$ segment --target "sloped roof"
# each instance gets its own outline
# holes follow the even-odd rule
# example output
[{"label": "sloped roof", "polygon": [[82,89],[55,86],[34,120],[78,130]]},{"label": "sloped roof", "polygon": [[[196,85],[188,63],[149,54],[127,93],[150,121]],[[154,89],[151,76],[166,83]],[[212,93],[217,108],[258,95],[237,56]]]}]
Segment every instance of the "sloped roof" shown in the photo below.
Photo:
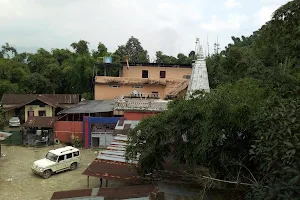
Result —
[{"label": "sloped roof", "polygon": [[52,104],[74,104],[79,102],[79,94],[3,94],[1,101],[3,105],[7,105],[18,104],[16,105],[25,104],[31,102],[39,98],[40,99],[42,99],[46,101],[52,102]]},{"label": "sloped roof", "polygon": [[33,116],[29,118],[23,125],[23,127],[37,127],[52,128],[54,126],[55,118],[56,117],[45,117],[37,116]]},{"label": "sloped roof", "polygon": [[82,101],[72,107],[66,109],[58,113],[60,114],[64,114],[81,113],[94,113],[105,112],[109,112],[113,111],[114,107],[114,101],[112,100],[86,100]]},{"label": "sloped roof", "polygon": [[164,79],[159,79],[141,78],[121,77],[116,77],[100,76],[96,76],[95,83],[102,84],[124,84],[128,85],[141,84],[158,85],[166,85],[166,80]]},{"label": "sloped roof", "polygon": [[[51,198],[52,200],[57,199],[67,199],[74,198],[95,199],[127,199],[132,199],[136,198],[140,199],[142,197],[148,197],[150,193],[156,193],[159,189],[153,185],[149,184],[149,185],[127,186],[116,188],[103,188],[85,189],[75,190],[65,191],[55,192]],[[88,198],[88,197],[92,197],[93,198]],[[148,199],[150,198],[145,198]]]}]

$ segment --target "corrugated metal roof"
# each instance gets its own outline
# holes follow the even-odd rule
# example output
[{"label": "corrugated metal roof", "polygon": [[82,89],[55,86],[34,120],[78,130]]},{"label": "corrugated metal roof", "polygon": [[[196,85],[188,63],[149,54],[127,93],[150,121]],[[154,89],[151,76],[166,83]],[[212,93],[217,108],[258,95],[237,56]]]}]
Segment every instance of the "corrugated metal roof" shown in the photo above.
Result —
[{"label": "corrugated metal roof", "polygon": [[149,194],[152,193],[156,193],[159,189],[153,185],[148,185],[128,186],[116,188],[100,188],[76,190],[65,191],[55,192],[52,197],[51,200],[58,199],[74,199],[72,200],[79,199],[90,199],[88,200],[95,199],[101,199],[105,200],[112,199],[127,199],[144,200],[149,199]]},{"label": "corrugated metal roof", "polygon": [[138,120],[123,120],[122,123],[118,123],[121,122],[121,121],[120,119],[116,125],[115,130],[124,130],[126,124],[129,124],[131,129],[135,128],[140,121]]},{"label": "corrugated metal roof", "polygon": [[31,117],[21,126],[26,127],[39,127],[52,128],[54,126],[55,118],[56,117],[45,117],[37,116],[33,116]]},{"label": "corrugated metal roof", "polygon": [[57,103],[58,104],[71,104],[78,103],[79,101],[79,94],[3,94],[1,101],[3,105],[20,104],[25,104],[33,101],[38,98],[36,97],[41,97],[41,96],[46,99],[50,100]]},{"label": "corrugated metal roof", "polygon": [[59,114],[63,114],[80,113],[95,113],[106,112],[110,112],[114,110],[114,101],[112,100],[84,100],[86,101],[82,101],[70,108],[68,108],[60,112]]},{"label": "corrugated metal roof", "polygon": [[146,99],[116,99],[115,110],[128,111],[144,111],[161,112],[166,110],[167,108],[167,106],[170,101],[164,100]]},{"label": "corrugated metal roof", "polygon": [[11,135],[13,134],[6,132],[4,132],[0,131],[0,142],[6,139],[7,138]]}]

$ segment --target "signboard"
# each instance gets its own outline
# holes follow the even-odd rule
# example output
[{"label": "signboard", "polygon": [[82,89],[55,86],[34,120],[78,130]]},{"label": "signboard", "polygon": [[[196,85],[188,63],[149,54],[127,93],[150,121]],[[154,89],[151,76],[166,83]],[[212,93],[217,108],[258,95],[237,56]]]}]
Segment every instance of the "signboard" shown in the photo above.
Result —
[{"label": "signboard", "polygon": [[106,63],[110,63],[108,64],[112,63],[112,57],[104,57],[103,62]]}]

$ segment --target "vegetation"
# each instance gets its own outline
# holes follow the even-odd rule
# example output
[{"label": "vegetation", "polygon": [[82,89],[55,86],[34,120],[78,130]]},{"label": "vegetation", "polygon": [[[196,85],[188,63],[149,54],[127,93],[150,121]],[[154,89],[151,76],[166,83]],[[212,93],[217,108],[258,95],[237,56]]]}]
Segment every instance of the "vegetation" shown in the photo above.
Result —
[{"label": "vegetation", "polygon": [[[142,46],[137,38],[130,37],[126,44],[119,46],[115,52],[109,52],[104,44],[100,42],[96,50],[90,50],[87,41],[81,40],[70,45],[73,50],[65,49],[59,49],[53,48],[50,52],[42,48],[38,49],[36,53],[18,53],[16,49],[7,43],[0,50],[0,97],[4,93],[74,93],[81,94],[86,99],[93,99],[92,94],[94,75],[103,75],[118,76],[119,72],[120,62],[125,62],[127,55],[130,62],[136,63],[138,62],[145,63],[149,62],[149,57],[147,51]],[[157,61],[165,63],[191,63],[192,59],[180,53],[177,58],[170,56],[157,57]],[[104,67],[103,58],[107,56],[112,56],[113,62],[108,69],[104,71]]]},{"label": "vegetation", "polygon": [[[135,157],[137,153],[141,153],[139,164],[139,172],[143,175],[162,169],[166,158],[171,156],[177,164],[191,167],[195,170],[201,166],[207,167],[211,176],[220,182],[235,183],[234,187],[244,189],[247,194],[245,199],[276,199],[281,200],[299,199],[300,193],[300,166],[299,162],[300,138],[299,130],[300,125],[299,116],[300,99],[299,95],[300,67],[300,45],[299,41],[300,27],[299,0],[294,0],[280,7],[273,15],[272,19],[250,36],[238,38],[232,37],[234,43],[228,45],[225,50],[214,54],[207,58],[208,73],[212,90],[209,94],[201,95],[189,100],[178,100],[171,103],[167,111],[156,116],[145,119],[133,130],[129,134],[131,142],[127,149],[127,159]],[[164,55],[158,52],[160,57]]]}]

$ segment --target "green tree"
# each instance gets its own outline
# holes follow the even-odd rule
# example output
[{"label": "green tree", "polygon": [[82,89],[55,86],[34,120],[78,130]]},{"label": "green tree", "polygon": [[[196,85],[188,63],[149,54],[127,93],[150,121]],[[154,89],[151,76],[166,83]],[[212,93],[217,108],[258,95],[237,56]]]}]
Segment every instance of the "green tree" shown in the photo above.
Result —
[{"label": "green tree", "polygon": [[72,43],[70,46],[74,49],[77,54],[85,55],[89,55],[90,54],[88,45],[89,43],[87,41],[81,40],[80,41],[76,43],[77,42]]},{"label": "green tree", "polygon": [[128,57],[129,55],[129,61],[135,63],[148,63],[149,61],[149,57],[147,51],[142,48],[141,44],[137,38],[134,38],[133,36],[131,37],[130,37],[125,46],[125,52]]},{"label": "green tree", "polygon": [[248,198],[251,199],[267,199],[265,200],[278,199],[283,200],[298,199],[300,195],[300,142],[299,135],[300,125],[299,121],[300,113],[298,112],[300,105],[299,90],[287,92],[286,94],[286,98],[277,97],[271,101],[269,105],[263,108],[261,112],[257,114],[255,126],[256,128],[257,139],[252,146],[250,153],[253,157],[252,159],[259,163],[259,169],[260,184],[254,186],[252,191]]},{"label": "green tree", "polygon": [[17,50],[13,47],[11,46],[7,43],[4,44],[6,45],[2,45],[2,49],[1,54],[2,52],[2,57],[5,57],[10,58],[12,53],[14,57],[15,56],[17,55]]},{"label": "green tree", "polygon": [[[251,121],[252,117],[265,101],[261,100],[268,98],[267,90],[261,86],[261,83],[253,79],[243,79],[234,84],[228,84],[218,88],[210,93],[190,100],[179,100],[170,105],[167,111],[154,117],[151,117],[141,121],[135,129],[129,133],[131,141],[127,149],[127,154],[128,158],[133,158],[137,153],[141,153],[139,162],[141,175],[161,169],[165,158],[172,155],[177,163],[193,166],[204,166],[211,169],[212,174],[216,174],[220,178],[226,178],[236,180],[239,172],[247,177],[251,177],[250,173],[244,166],[250,166],[248,153],[251,143],[254,139],[253,128]],[[187,143],[183,139],[183,135],[187,137]],[[170,150],[171,144],[173,144],[174,150]]]},{"label": "green tree", "polygon": [[40,74],[36,72],[35,72],[23,78],[20,84],[22,88],[26,93],[40,94],[47,93],[45,94],[50,93],[50,94],[54,92],[54,89],[49,79],[46,78]]}]

